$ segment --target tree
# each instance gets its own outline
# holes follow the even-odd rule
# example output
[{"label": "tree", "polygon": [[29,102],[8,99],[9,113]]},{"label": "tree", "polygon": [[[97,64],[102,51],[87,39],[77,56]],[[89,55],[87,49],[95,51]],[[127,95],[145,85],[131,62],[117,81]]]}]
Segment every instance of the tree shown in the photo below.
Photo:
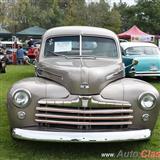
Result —
[{"label": "tree", "polygon": [[87,24],[91,26],[102,27],[110,29],[116,32],[118,32],[120,29],[121,24],[120,19],[120,15],[118,11],[117,13],[117,11],[113,9],[111,10],[109,5],[106,0],[102,0],[98,3],[92,3],[87,6],[87,18],[86,20]]},{"label": "tree", "polygon": [[66,5],[66,9],[64,11],[64,18],[62,22],[62,25],[85,25],[85,18],[86,14],[85,16],[86,12],[85,1],[83,0],[79,1],[75,0],[69,0],[71,1],[67,1],[69,2],[64,5]]},{"label": "tree", "polygon": [[[92,3],[86,4],[85,0],[44,0],[16,0],[16,3],[13,4],[4,16],[10,20],[9,25],[9,27],[12,32],[16,32],[28,27],[36,25],[43,27],[48,29],[49,28],[62,25],[79,25],[94,26],[108,28],[116,32],[118,32],[120,29],[121,24],[120,20],[120,16],[118,11],[114,9],[111,9],[109,5],[106,0],[102,0],[98,3]],[[3,14],[0,15],[3,16]]]},{"label": "tree", "polygon": [[15,33],[18,31],[28,27],[34,24],[37,24],[37,22],[34,18],[34,16],[37,10],[38,13],[38,7],[34,8],[36,7],[32,6],[29,0],[17,0],[17,2],[11,6],[10,11],[9,9],[8,15],[12,20],[10,26],[10,30]]},{"label": "tree", "polygon": [[61,16],[61,12],[59,7],[58,4],[58,0],[45,0],[47,1],[42,0],[36,1],[38,0],[17,0],[17,1],[12,7],[9,13],[8,13],[10,18],[12,19],[12,25],[10,25],[10,29],[14,32],[16,32],[23,29],[28,27],[37,25],[45,28],[49,28],[60,25]]},{"label": "tree", "polygon": [[41,5],[39,6],[40,14],[37,14],[39,18],[39,22],[40,26],[41,26],[48,29],[49,28],[61,25],[61,20],[63,17],[63,13],[62,13],[60,8],[58,4],[58,0],[49,0],[48,3],[48,5],[46,5],[46,9],[43,5],[41,7]]},{"label": "tree", "polygon": [[127,4],[123,3],[121,3],[117,5],[115,3],[114,8],[114,9],[118,11],[120,13],[121,17],[122,26],[121,31],[125,31],[126,30],[132,26],[135,25],[139,26],[142,30],[151,34],[159,34],[160,22],[160,1],[158,0],[136,0],[137,4],[133,6],[127,6]]},{"label": "tree", "polygon": [[8,13],[11,7],[11,6],[6,4],[6,3],[0,1],[0,24],[1,26],[6,28],[7,27],[11,24],[12,20],[9,16]]},{"label": "tree", "polygon": [[145,31],[153,34],[159,34],[160,30],[159,31],[160,25],[160,1],[158,0],[138,0],[137,2],[136,9],[136,13],[137,19],[136,23]]},{"label": "tree", "polygon": [[113,9],[117,11],[117,13],[118,11],[120,15],[121,27],[121,32],[128,30],[128,29],[134,25],[138,24],[137,23],[136,8],[136,6],[129,6],[125,3],[120,3],[118,4],[114,4],[114,5]]}]

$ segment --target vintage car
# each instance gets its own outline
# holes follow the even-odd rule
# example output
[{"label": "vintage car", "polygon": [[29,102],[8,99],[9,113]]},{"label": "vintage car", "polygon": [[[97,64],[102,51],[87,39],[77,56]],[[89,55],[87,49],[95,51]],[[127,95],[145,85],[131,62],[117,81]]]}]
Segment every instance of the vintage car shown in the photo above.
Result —
[{"label": "vintage car", "polygon": [[[43,35],[41,49],[36,64],[36,77],[29,78],[21,80],[13,85],[8,94],[8,113],[12,136],[19,139],[41,141],[53,141],[76,142],[109,142],[118,141],[141,140],[150,138],[155,125],[159,110],[160,102],[159,92],[150,84],[140,80],[136,79],[125,78],[124,65],[122,61],[120,45],[116,34],[109,30],[95,27],[75,26],[67,26],[50,29]],[[132,65],[136,64],[134,60]]]},{"label": "vintage car", "polygon": [[6,71],[6,56],[1,50],[0,48],[0,73],[5,73]]},{"label": "vintage car", "polygon": [[[160,51],[158,47],[155,44],[143,42],[124,42],[120,43],[120,44],[122,48],[122,51],[124,62],[127,62],[128,57],[129,58],[134,59],[138,61],[138,64],[134,66],[131,67],[129,72],[126,73],[133,73],[132,72],[136,73],[133,75],[137,77],[140,76],[142,77],[147,76],[156,76],[159,80],[160,78]],[[126,74],[128,75],[130,74]]]}]

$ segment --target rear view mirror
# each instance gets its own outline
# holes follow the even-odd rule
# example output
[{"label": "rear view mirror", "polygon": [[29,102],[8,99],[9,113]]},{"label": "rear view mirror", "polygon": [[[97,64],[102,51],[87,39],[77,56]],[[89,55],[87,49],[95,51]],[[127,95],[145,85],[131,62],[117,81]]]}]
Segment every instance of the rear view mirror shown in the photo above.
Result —
[{"label": "rear view mirror", "polygon": [[134,65],[137,65],[138,63],[138,61],[136,60],[132,60],[132,63],[124,68],[127,69],[130,77],[134,77],[135,75],[135,69]]},{"label": "rear view mirror", "polygon": [[133,65],[137,65],[138,64],[138,60],[133,60],[132,63]]},{"label": "rear view mirror", "polygon": [[138,60],[132,60],[132,63],[129,65],[124,68],[128,68],[138,64]]}]

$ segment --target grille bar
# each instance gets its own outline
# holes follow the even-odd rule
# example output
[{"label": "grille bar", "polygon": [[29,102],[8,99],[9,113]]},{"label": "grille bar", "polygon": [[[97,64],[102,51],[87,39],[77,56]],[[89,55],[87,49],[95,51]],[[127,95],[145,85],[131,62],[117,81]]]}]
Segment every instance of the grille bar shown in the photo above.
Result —
[{"label": "grille bar", "polygon": [[96,116],[98,117],[94,116],[96,117],[90,116],[71,116],[67,115],[67,116],[62,115],[48,114],[35,114],[36,117],[47,118],[62,119],[72,119],[76,120],[74,119],[78,120],[76,119],[83,120],[126,120],[133,119],[133,116],[132,115],[122,116],[102,116],[104,117],[100,116],[102,117],[98,116],[100,117]]},{"label": "grille bar", "polygon": [[[61,100],[45,99],[40,99],[38,102],[39,105],[52,105],[65,106],[69,106],[67,107],[71,106],[71,107],[75,105],[78,106],[76,105],[80,106],[81,104],[81,103],[80,99],[66,100]],[[100,101],[93,99],[90,100],[93,105],[92,107],[94,107],[96,105],[101,105],[101,107],[105,107],[106,105],[110,106],[123,107],[121,106],[126,107],[131,107],[131,104],[129,102],[125,101],[120,101],[110,100]]]},{"label": "grille bar", "polygon": [[49,107],[36,107],[37,112],[38,111],[53,112],[58,112],[67,113],[71,113],[86,114],[114,114],[118,113],[116,114],[120,113],[118,114],[127,113],[131,113],[134,111],[131,109],[105,109],[89,110],[85,110],[75,109],[65,108],[61,108],[51,107],[53,108]]},{"label": "grille bar", "polygon": [[131,121],[123,122],[82,122],[68,121],[61,121],[51,120],[39,119],[35,119],[35,121],[40,123],[55,124],[59,124],[74,125],[129,125],[133,123]]},{"label": "grille bar", "polygon": [[72,100],[68,101],[70,100],[66,101],[68,100],[58,100],[46,99],[42,99],[38,101],[38,104],[43,105],[66,105],[67,106],[73,104],[78,104],[80,102],[79,99]]}]

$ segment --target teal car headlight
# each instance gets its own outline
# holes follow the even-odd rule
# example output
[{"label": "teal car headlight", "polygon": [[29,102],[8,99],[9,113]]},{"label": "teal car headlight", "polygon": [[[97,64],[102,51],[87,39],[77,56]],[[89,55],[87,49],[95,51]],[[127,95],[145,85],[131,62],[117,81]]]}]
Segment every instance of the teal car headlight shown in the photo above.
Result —
[{"label": "teal car headlight", "polygon": [[144,93],[139,96],[139,100],[138,100],[141,107],[146,110],[150,110],[154,108],[156,104],[156,98],[153,94],[149,93]]},{"label": "teal car headlight", "polygon": [[18,90],[14,92],[13,97],[13,102],[17,107],[22,108],[26,107],[29,103],[31,98],[31,95],[29,91],[28,90],[20,89],[22,90]]}]

